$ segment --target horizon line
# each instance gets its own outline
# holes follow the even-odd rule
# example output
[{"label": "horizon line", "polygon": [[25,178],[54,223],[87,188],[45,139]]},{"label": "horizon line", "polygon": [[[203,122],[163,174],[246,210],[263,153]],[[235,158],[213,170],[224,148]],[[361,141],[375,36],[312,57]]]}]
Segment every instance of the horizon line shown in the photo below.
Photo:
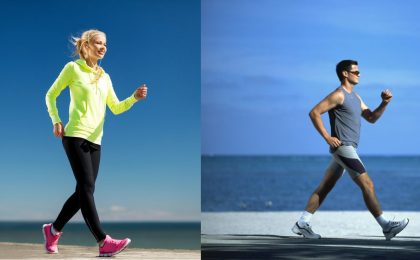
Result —
[{"label": "horizon line", "polygon": [[[207,153],[203,154],[202,152],[201,157],[223,156],[328,156],[332,155],[330,153],[320,154],[286,154],[280,153],[276,154],[272,154],[266,153],[268,154],[262,154],[240,153]],[[365,154],[361,153],[360,156],[375,156],[380,157],[378,156],[385,157],[415,157],[420,156],[420,154]]]},{"label": "horizon line", "polygon": [[[103,224],[112,223],[201,223],[201,220],[101,220],[102,225]],[[22,222],[22,223],[26,222],[30,222],[34,223],[35,222],[44,223],[50,221],[45,221],[37,219],[31,220],[21,220],[23,219],[15,220],[1,220],[0,218],[0,223],[11,222]],[[68,224],[85,224],[85,222],[83,221],[76,220],[74,221],[68,222]]]}]

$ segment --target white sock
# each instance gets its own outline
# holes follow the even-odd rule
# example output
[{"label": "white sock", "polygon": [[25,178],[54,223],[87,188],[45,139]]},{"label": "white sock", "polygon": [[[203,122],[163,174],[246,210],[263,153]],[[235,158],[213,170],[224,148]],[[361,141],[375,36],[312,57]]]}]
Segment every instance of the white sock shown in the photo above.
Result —
[{"label": "white sock", "polygon": [[381,227],[384,228],[388,225],[389,221],[390,220],[385,219],[383,216],[383,214],[382,214],[376,218],[376,220]]},{"label": "white sock", "polygon": [[51,230],[51,234],[55,236],[57,236],[58,232],[54,229],[53,225],[51,225],[51,229],[49,230]]},{"label": "white sock", "polygon": [[298,219],[298,224],[301,225],[301,224],[308,223],[309,224],[313,215],[312,213],[305,211],[304,211],[301,216],[299,220]]}]

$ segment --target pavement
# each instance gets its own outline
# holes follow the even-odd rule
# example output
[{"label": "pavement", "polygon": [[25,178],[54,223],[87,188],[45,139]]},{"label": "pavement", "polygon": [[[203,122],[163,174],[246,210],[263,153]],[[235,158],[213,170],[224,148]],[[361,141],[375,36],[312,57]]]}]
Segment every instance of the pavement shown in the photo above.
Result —
[{"label": "pavement", "polygon": [[[45,252],[43,244],[8,243],[0,242],[0,259],[99,259],[98,254],[98,247],[71,246],[67,245],[59,245],[59,254],[48,254]],[[111,258],[118,259],[140,259],[144,260],[165,259],[177,260],[184,259],[195,260],[200,259],[200,250],[190,250],[150,249],[127,248],[122,252]]]},{"label": "pavement", "polygon": [[318,240],[306,239],[292,233],[291,228],[302,212],[290,211],[288,212],[240,212],[202,213],[202,259],[334,259],[420,259],[420,212],[385,212],[384,216],[391,219],[395,216],[396,221],[407,216],[410,220],[408,225],[403,231],[390,241],[386,241],[378,224],[371,214],[367,211],[319,211],[313,217],[311,223],[315,232],[321,234],[322,238]]}]

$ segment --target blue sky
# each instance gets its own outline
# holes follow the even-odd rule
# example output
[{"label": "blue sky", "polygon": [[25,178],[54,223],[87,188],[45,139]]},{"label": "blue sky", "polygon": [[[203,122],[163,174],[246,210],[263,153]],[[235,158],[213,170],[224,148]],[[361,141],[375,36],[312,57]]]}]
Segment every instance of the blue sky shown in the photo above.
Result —
[{"label": "blue sky", "polygon": [[[196,221],[200,219],[200,2],[192,0],[82,1],[21,1],[7,0],[0,3],[0,21],[2,60],[0,64],[2,100],[0,106],[2,112],[0,156],[0,220],[53,220],[70,194],[74,191],[75,181],[61,143],[52,133],[52,124],[46,109],[45,94],[65,64],[72,59],[72,50],[69,40],[71,35],[77,36],[86,29],[97,28],[107,33],[108,51],[101,65],[110,75],[117,95],[121,100],[132,94],[135,89],[144,82],[149,86],[148,100],[136,104],[131,110],[116,117],[108,109],[104,130],[100,171],[95,192],[96,203],[101,220],[120,220]],[[57,100],[62,121],[68,120],[69,93],[66,89]],[[76,219],[82,220],[79,214]]]},{"label": "blue sky", "polygon": [[[420,8],[419,1],[325,1],[286,1],[215,0],[202,2],[202,41],[201,45],[202,83],[201,103],[202,154],[328,154],[328,147],[313,126],[308,116],[310,109],[339,85],[334,66],[342,59],[358,59],[361,73],[360,83],[355,89],[372,110],[380,104],[380,91],[389,87],[395,96],[381,119],[374,125],[363,122],[359,152],[363,154],[398,155],[419,154],[420,130],[418,115],[420,108],[420,84],[417,79],[420,69],[419,63],[420,23],[417,12]],[[329,131],[328,117],[326,113],[322,119]]]}]

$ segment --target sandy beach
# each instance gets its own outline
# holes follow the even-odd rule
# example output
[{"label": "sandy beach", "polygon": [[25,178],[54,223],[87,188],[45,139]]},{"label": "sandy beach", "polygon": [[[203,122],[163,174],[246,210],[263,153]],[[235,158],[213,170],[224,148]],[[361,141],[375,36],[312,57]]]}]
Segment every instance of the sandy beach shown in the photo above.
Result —
[{"label": "sandy beach", "polygon": [[[3,242],[0,242],[0,259],[98,259],[98,251],[97,247],[85,247],[79,246],[59,245],[59,254],[46,254],[42,244],[7,243]],[[176,260],[181,259],[200,259],[200,250],[176,250],[154,249],[149,249],[127,248],[122,252],[113,258],[122,259],[172,259]]]},{"label": "sandy beach", "polygon": [[327,259],[420,259],[420,212],[384,212],[385,216],[391,219],[395,216],[396,221],[407,216],[410,220],[408,226],[396,237],[390,241],[386,241],[378,224],[368,211],[320,211],[315,214],[312,220],[313,230],[323,237],[318,240],[305,239],[291,232],[291,228],[302,212],[290,211],[288,212],[236,212],[214,213],[202,213],[202,259],[220,259],[224,258],[235,259],[308,259],[316,257]]}]

